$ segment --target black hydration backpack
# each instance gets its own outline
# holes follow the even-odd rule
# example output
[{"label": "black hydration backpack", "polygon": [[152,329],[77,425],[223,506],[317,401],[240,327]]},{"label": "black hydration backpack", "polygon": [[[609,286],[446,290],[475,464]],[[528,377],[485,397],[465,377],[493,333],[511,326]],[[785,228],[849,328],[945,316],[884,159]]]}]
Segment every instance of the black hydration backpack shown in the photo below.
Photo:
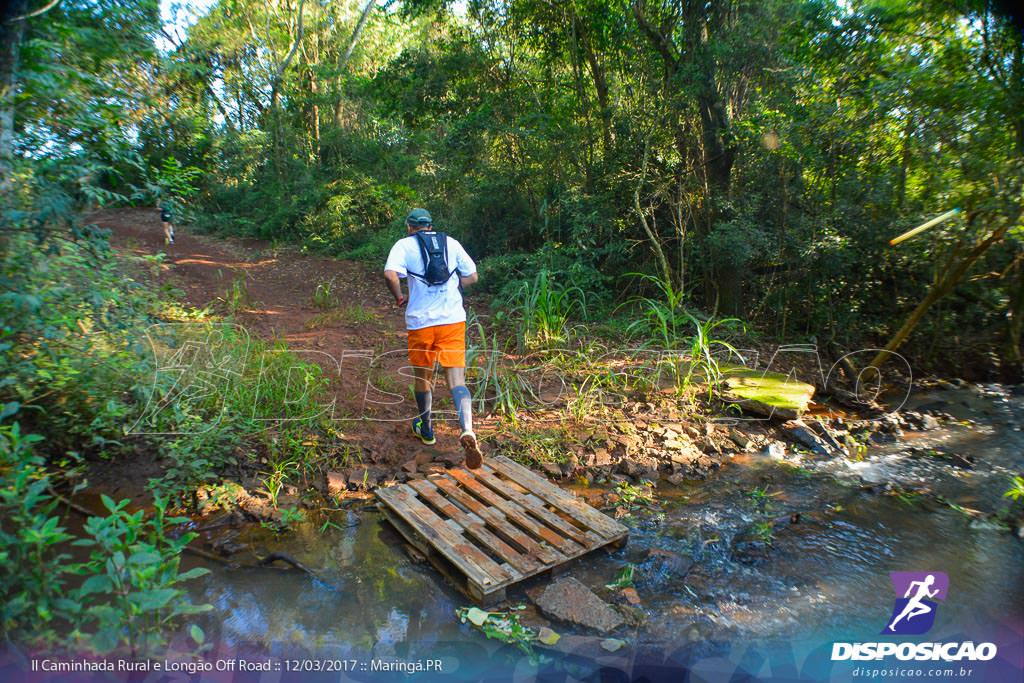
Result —
[{"label": "black hydration backpack", "polygon": [[408,271],[408,274],[421,280],[429,286],[440,286],[448,282],[455,270],[448,271],[447,254],[447,235],[443,232],[427,231],[414,232],[414,236],[418,241],[425,266],[423,274]]}]

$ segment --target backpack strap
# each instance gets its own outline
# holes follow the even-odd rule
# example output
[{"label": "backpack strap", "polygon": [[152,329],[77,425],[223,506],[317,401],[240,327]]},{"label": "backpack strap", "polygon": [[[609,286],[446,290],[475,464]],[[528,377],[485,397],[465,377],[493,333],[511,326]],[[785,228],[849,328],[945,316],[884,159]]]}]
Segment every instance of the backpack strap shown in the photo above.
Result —
[{"label": "backpack strap", "polygon": [[[444,245],[444,261],[446,271],[449,264],[447,234],[444,232],[439,232],[438,234]],[[457,270],[457,266],[450,271],[449,271],[445,282],[447,282]],[[461,294],[461,279],[459,283],[460,292]]]},{"label": "backpack strap", "polygon": [[[420,232],[417,232],[412,235],[420,248],[424,271],[425,271],[429,263],[429,256],[424,239],[421,236]],[[425,273],[417,273],[407,269],[407,273],[425,282]]]},{"label": "backpack strap", "polygon": [[[425,271],[428,266],[430,257],[425,238],[420,230],[412,235],[416,240],[419,245]],[[447,234],[443,232],[437,232],[435,233],[442,242],[445,266],[447,271],[448,259],[448,251]],[[425,273],[416,273],[407,269],[407,274],[417,278],[426,283],[426,277]],[[449,272],[445,282],[456,272],[457,267]]]}]

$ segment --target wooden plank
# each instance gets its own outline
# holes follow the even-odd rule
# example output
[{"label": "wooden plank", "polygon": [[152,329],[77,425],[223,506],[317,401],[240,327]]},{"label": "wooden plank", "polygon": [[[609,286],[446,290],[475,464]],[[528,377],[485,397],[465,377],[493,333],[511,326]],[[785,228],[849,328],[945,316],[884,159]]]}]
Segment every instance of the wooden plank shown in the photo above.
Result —
[{"label": "wooden plank", "polygon": [[393,512],[388,503],[382,500],[377,506],[380,511],[403,537],[411,545],[422,553],[424,557],[428,558],[435,552],[428,540],[424,538],[419,534],[400,517]]},{"label": "wooden plank", "polygon": [[[503,456],[493,456],[487,461],[493,469],[516,481],[549,504],[578,520],[605,538],[613,538],[628,533],[628,528],[594,509],[522,466]],[[486,465],[482,468],[486,471],[490,469]]]},{"label": "wooden plank", "polygon": [[502,480],[494,475],[494,471],[488,471],[481,468],[474,472],[474,476],[484,484],[518,504],[532,514],[560,533],[585,547],[590,547],[600,538],[588,538],[587,533],[537,503],[537,499],[522,495],[513,490]]},{"label": "wooden plank", "polygon": [[528,556],[520,553],[489,531],[485,527],[480,521],[476,521],[457,507],[442,495],[437,487],[426,479],[410,482],[410,486],[420,494],[421,498],[432,505],[453,520],[478,541],[499,556],[520,573],[528,574],[537,570],[541,567]]},{"label": "wooden plank", "polygon": [[[585,531],[581,531],[587,539],[588,543],[588,547],[595,547],[607,542],[606,538],[594,531],[588,529]],[[556,513],[552,513],[547,510],[547,503],[531,493],[521,497],[521,500],[527,501],[536,507],[543,509],[550,514],[557,518],[562,519],[562,516]]]},{"label": "wooden plank", "polygon": [[489,460],[492,465],[471,471],[459,468],[407,485],[378,489],[379,506],[385,516],[406,539],[424,552],[437,569],[480,604],[485,605],[504,598],[507,587],[545,571],[564,570],[568,562],[602,546],[623,544],[628,536],[626,527],[610,519],[524,468],[499,455]]},{"label": "wooden plank", "polygon": [[436,551],[434,546],[411,527],[389,507],[390,503],[381,500],[377,506],[385,517],[408,542],[421,551],[436,569],[453,584],[483,606],[505,600],[505,588],[491,589],[487,593]]},{"label": "wooden plank", "polygon": [[568,538],[563,537],[551,529],[535,521],[518,503],[506,499],[496,493],[479,481],[465,470],[455,468],[446,472],[460,482],[469,491],[486,503],[502,511],[510,521],[542,540],[557,548],[567,556],[574,557],[585,548],[582,544],[578,544]]},{"label": "wooden plank", "polygon": [[423,536],[450,562],[485,591],[512,577],[490,558],[448,527],[446,523],[415,497],[415,492],[406,485],[377,489],[377,495],[387,502],[396,513],[417,532]]},{"label": "wooden plank", "polygon": [[446,476],[431,478],[432,483],[445,492],[448,497],[479,516],[499,534],[525,551],[546,565],[563,562],[568,559],[552,547],[540,545],[521,530],[516,527],[496,508],[489,508],[480,501],[459,488],[454,480]]}]

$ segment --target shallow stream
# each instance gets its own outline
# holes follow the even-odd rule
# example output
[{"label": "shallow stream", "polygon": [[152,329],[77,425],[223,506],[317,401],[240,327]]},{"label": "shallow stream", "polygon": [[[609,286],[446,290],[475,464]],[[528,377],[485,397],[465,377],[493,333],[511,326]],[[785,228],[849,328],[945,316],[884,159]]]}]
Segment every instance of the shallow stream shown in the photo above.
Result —
[{"label": "shallow stream", "polygon": [[[725,656],[723,642],[791,643],[877,638],[892,609],[894,596],[889,571],[944,571],[950,578],[949,596],[937,614],[934,635],[971,634],[978,641],[993,624],[1021,623],[1024,612],[1024,544],[1005,529],[936,501],[940,499],[987,513],[1003,507],[1011,476],[1024,470],[1024,399],[998,386],[986,386],[916,393],[908,407],[931,407],[971,422],[946,422],[937,430],[910,434],[899,442],[870,448],[860,459],[788,456],[783,461],[759,455],[736,456],[709,479],[674,487],[662,482],[653,508],[635,512],[626,521],[632,528],[628,546],[612,554],[597,552],[573,565],[568,573],[607,597],[604,587],[627,562],[636,565],[635,582],[646,621],[622,634],[633,652],[686,649],[703,657]],[[366,505],[361,510],[334,514],[335,529],[309,524],[281,537],[256,527],[243,539],[254,547],[285,552],[317,572],[321,581],[295,570],[214,568],[213,574],[194,582],[194,600],[215,605],[206,625],[209,637],[229,648],[257,645],[276,655],[299,649],[337,657],[431,657],[481,651],[512,666],[523,666],[518,651],[490,643],[455,618],[455,608],[469,603],[428,565],[411,562],[398,536]],[[931,453],[951,453],[974,457],[973,468],[966,469]],[[918,498],[885,493],[887,485],[909,490],[926,488],[932,494]],[[772,520],[770,546],[755,531],[763,520]],[[521,590],[508,595],[513,603],[530,603]],[[583,496],[596,502],[599,491],[575,488]],[[571,626],[550,624],[557,631],[572,636]],[[525,619],[541,619],[528,607]]]}]

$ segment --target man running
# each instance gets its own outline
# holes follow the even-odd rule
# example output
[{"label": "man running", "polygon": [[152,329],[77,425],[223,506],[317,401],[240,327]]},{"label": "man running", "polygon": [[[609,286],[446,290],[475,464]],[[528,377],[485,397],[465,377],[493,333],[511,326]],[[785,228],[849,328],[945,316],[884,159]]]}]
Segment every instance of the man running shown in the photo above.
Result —
[{"label": "man running", "polygon": [[[465,349],[466,317],[460,286],[470,286],[478,280],[475,264],[458,241],[444,233],[434,231],[430,213],[420,207],[411,211],[406,220],[408,236],[395,243],[386,261],[384,275],[386,283],[398,306],[407,305],[405,316],[408,340],[408,355],[415,374],[414,392],[419,415],[412,422],[412,432],[426,445],[436,443],[431,421],[432,387],[434,366],[437,361],[444,367],[461,428],[460,444],[464,450],[467,468],[476,469],[482,464],[482,455],[472,428],[471,397],[465,383]],[[409,299],[402,294],[400,278],[408,278]]]},{"label": "man running", "polygon": [[[911,581],[903,597],[909,599],[901,613],[890,623],[887,630],[893,632],[896,624],[902,620],[909,621],[915,617],[931,612],[933,608],[921,601],[926,598],[933,598],[939,593],[939,589],[929,590],[936,580],[934,575],[928,574],[923,581]],[[916,590],[915,594],[911,598],[911,592]]]},{"label": "man running", "polygon": [[157,207],[160,211],[162,227],[165,235],[165,243],[170,244],[174,244],[174,228],[171,222],[172,216],[170,209],[167,205],[158,203]]}]

